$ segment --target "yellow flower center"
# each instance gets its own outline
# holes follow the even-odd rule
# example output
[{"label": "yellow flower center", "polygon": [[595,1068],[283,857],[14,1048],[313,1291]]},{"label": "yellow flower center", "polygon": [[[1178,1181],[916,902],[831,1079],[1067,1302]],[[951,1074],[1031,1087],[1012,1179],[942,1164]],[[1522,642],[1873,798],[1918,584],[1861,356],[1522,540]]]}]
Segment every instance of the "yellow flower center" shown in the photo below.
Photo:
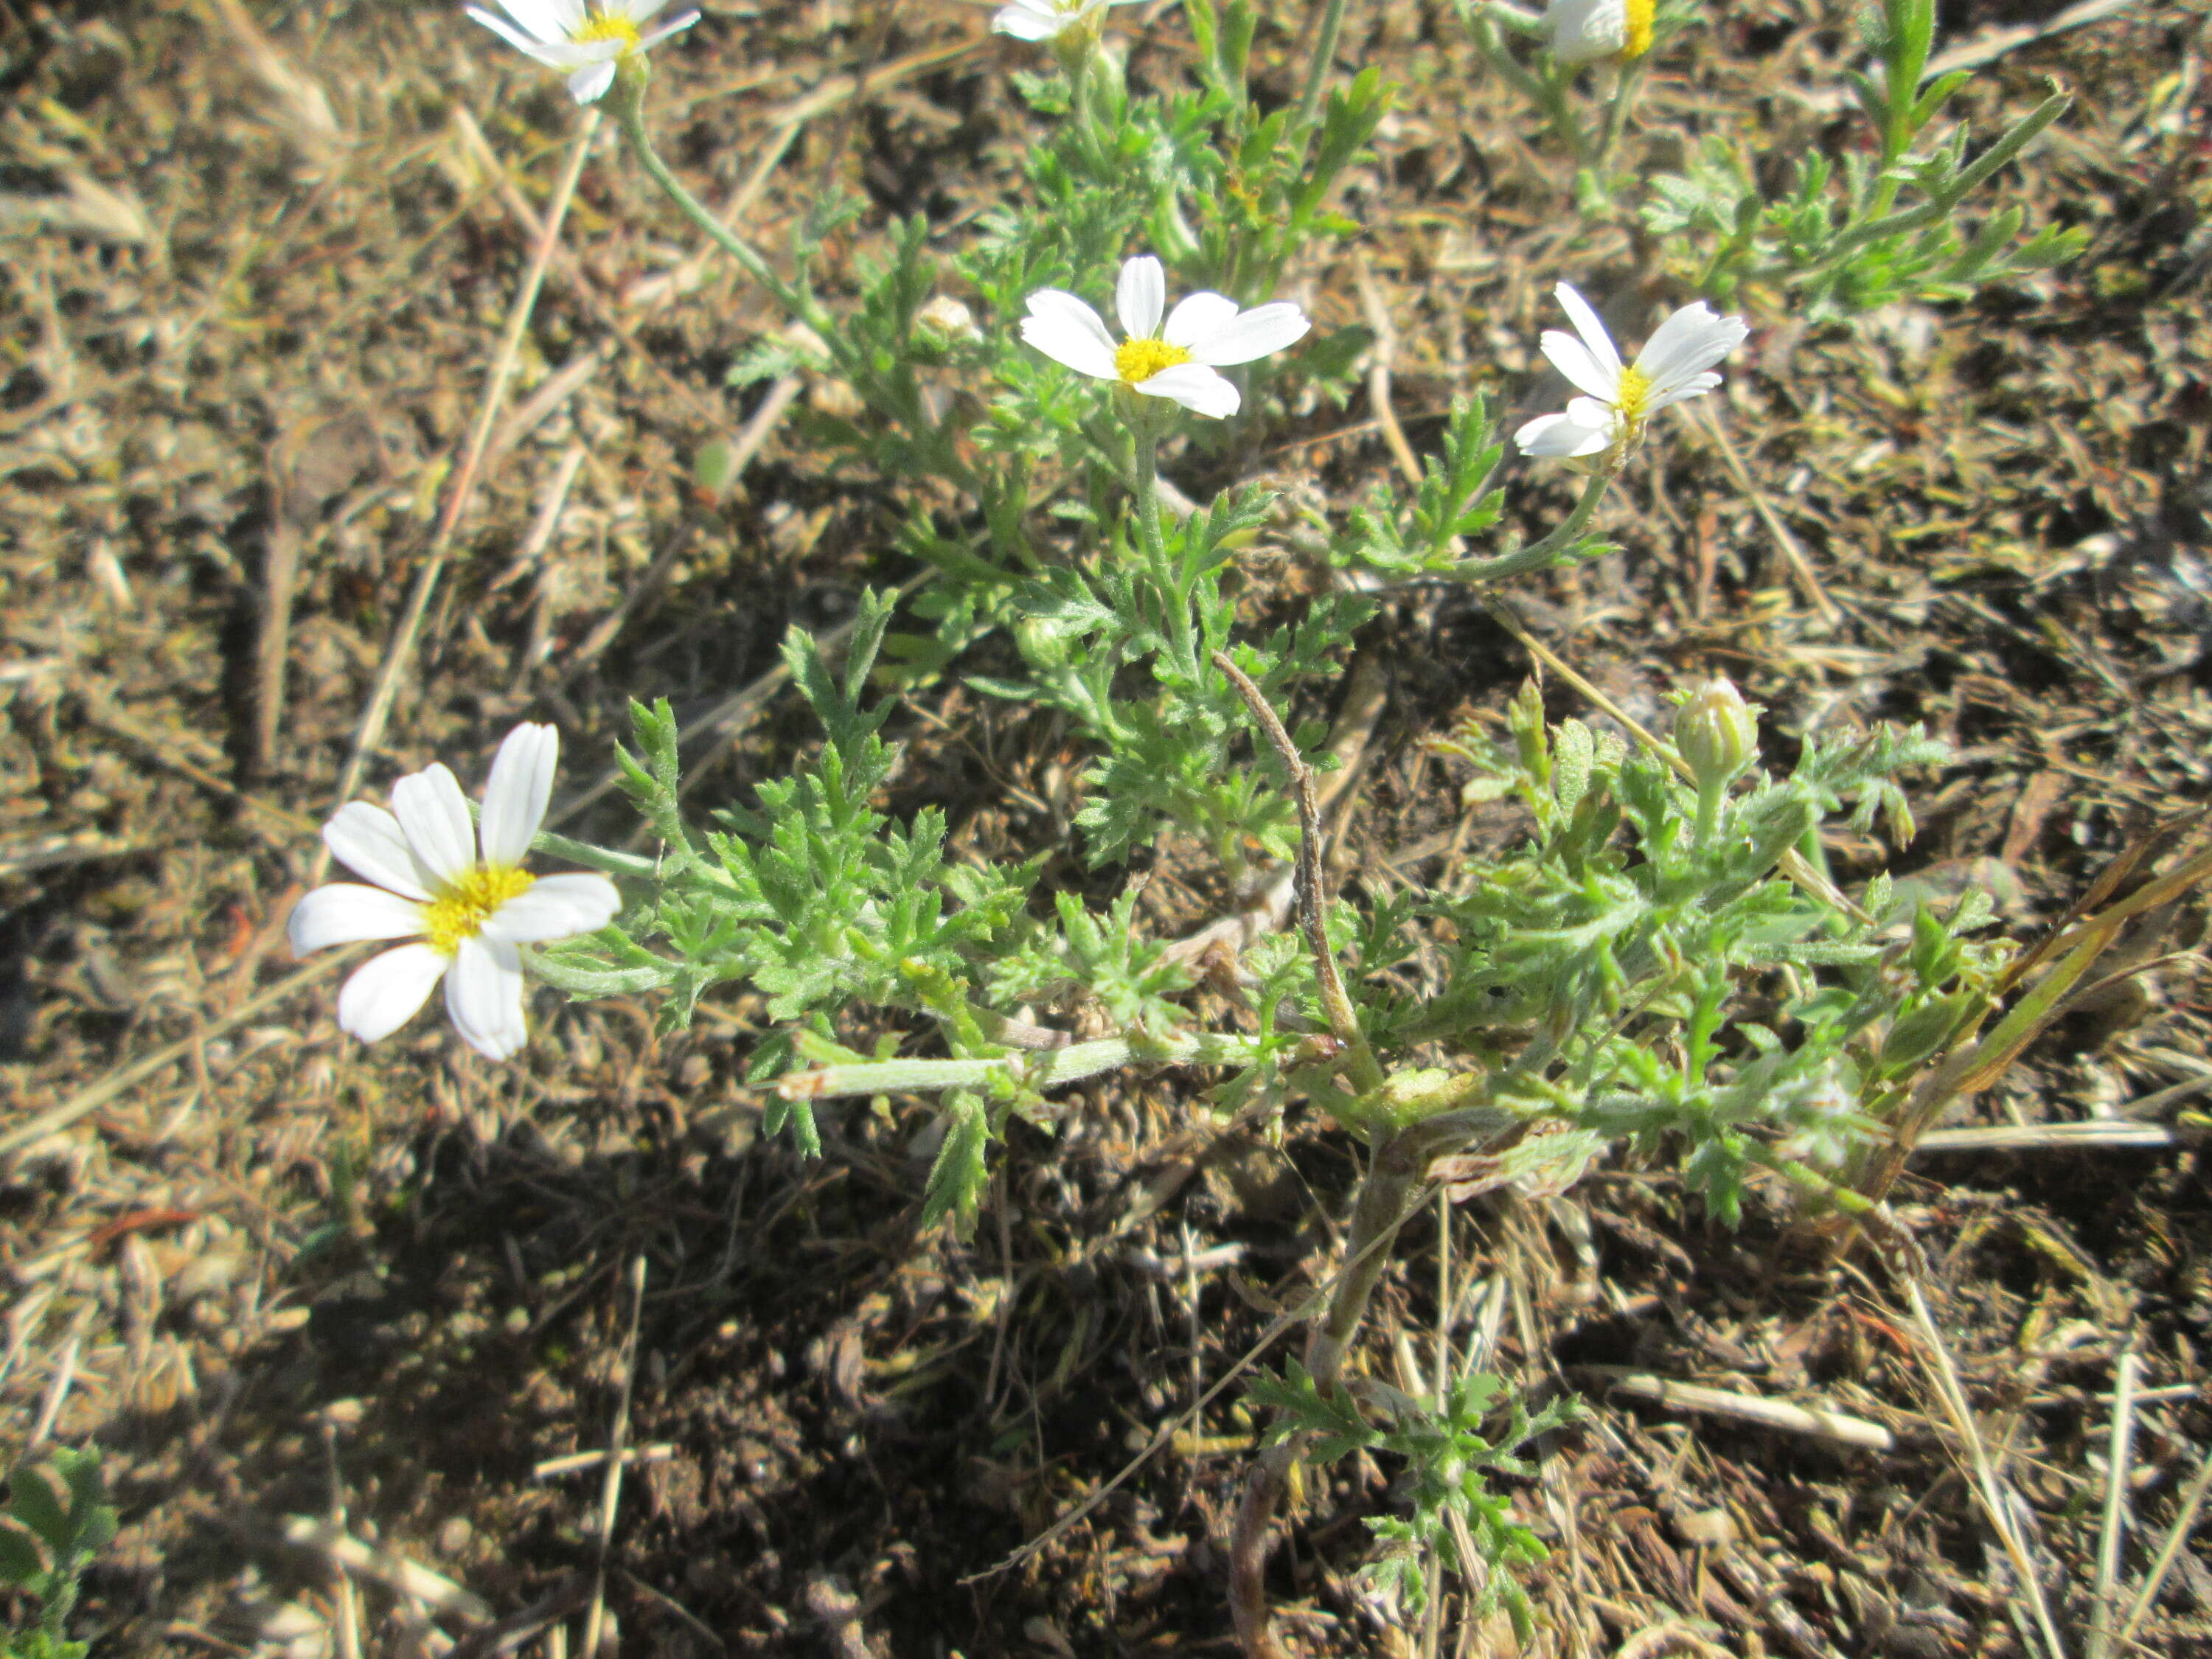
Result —
[{"label": "yellow flower center", "polygon": [[462,942],[476,937],[491,916],[509,901],[530,889],[535,878],[517,866],[475,865],[424,908],[424,928],[428,944],[442,956],[453,957]]},{"label": "yellow flower center", "polygon": [[[570,38],[578,44],[612,40],[621,43],[625,54],[639,46],[641,37],[636,23],[626,12],[614,12],[592,6],[588,10],[583,24]],[[1632,13],[1638,0],[1631,0]]]},{"label": "yellow flower center", "polygon": [[1626,60],[1632,60],[1646,53],[1652,45],[1655,0],[1626,0],[1625,35],[1620,56]]},{"label": "yellow flower center", "polygon": [[1623,368],[1613,403],[1622,424],[1632,430],[1640,426],[1645,417],[1645,405],[1651,386],[1650,376],[1633,367]]},{"label": "yellow flower center", "polygon": [[1142,383],[1165,368],[1191,362],[1190,352],[1159,339],[1129,339],[1118,347],[1114,356],[1116,371],[1122,383],[1133,386]]}]

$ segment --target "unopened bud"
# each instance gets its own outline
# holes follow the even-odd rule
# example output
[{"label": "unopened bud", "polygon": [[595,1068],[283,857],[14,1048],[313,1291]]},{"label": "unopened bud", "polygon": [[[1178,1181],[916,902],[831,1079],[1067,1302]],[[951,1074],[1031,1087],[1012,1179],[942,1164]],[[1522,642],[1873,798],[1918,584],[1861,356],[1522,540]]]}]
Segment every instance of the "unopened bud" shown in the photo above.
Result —
[{"label": "unopened bud", "polygon": [[1690,769],[1700,790],[1720,790],[1742,773],[1757,757],[1758,727],[1755,712],[1725,677],[1717,677],[1692,694],[1680,706],[1674,722],[1673,735],[1676,749]]},{"label": "unopened bud", "polygon": [[933,298],[915,313],[915,323],[949,340],[976,341],[984,337],[969,307],[950,296],[941,295]]}]

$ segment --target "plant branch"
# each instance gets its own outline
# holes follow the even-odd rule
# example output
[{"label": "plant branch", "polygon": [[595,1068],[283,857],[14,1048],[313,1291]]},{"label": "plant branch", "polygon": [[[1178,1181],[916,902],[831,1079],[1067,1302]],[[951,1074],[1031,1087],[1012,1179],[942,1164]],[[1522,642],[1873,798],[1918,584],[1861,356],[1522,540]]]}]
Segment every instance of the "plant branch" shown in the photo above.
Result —
[{"label": "plant branch", "polygon": [[1384,1075],[1360,1027],[1328,939],[1323,913],[1322,854],[1323,836],[1312,774],[1281,721],[1256,684],[1222,650],[1211,653],[1213,664],[1231,680],[1290,774],[1301,823],[1297,884],[1299,922],[1313,959],[1324,1014],[1333,1036],[1345,1047],[1347,1067],[1358,1091],[1364,1095],[1382,1086]]}]

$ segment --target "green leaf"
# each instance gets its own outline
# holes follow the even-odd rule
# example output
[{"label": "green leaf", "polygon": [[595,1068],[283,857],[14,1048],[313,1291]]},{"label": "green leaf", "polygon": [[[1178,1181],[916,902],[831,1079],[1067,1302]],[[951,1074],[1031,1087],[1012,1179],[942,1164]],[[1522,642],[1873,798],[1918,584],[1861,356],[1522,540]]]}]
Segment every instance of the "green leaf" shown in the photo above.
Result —
[{"label": "green leaf", "polygon": [[0,1517],[0,1579],[19,1590],[32,1592],[52,1565],[52,1556],[30,1528],[11,1517]]},{"label": "green leaf", "polygon": [[69,1494],[61,1474],[50,1465],[19,1467],[9,1478],[9,1506],[16,1520],[33,1532],[58,1556],[64,1556],[72,1552],[77,1528],[67,1505]]},{"label": "green leaf", "polygon": [[963,1238],[971,1230],[988,1179],[986,1154],[990,1139],[989,1118],[982,1101],[972,1093],[963,1091],[949,1096],[943,1104],[947,1121],[945,1136],[929,1176],[920,1223],[924,1230],[951,1216],[957,1231]]}]

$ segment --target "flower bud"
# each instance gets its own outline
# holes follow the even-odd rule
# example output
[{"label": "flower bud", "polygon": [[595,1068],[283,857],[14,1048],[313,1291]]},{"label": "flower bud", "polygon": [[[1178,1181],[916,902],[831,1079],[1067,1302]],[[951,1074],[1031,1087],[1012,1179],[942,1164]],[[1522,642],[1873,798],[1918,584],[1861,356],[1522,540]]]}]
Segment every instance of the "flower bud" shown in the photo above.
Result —
[{"label": "flower bud", "polygon": [[1692,773],[1700,791],[1723,789],[1756,760],[1759,733],[1755,712],[1725,677],[1717,677],[1685,699],[1676,714],[1672,732],[1675,747]]}]

